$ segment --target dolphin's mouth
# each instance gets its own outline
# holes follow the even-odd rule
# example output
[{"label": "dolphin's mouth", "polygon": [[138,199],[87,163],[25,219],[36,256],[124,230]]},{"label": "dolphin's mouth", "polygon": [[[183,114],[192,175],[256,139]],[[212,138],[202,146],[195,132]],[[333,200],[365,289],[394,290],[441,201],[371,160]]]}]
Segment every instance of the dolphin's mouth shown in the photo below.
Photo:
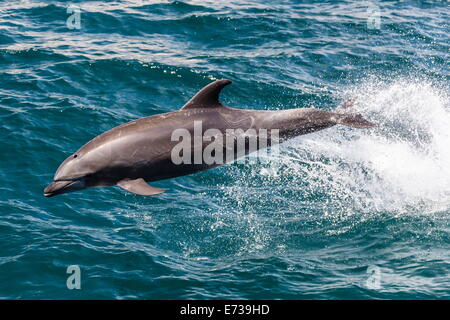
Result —
[{"label": "dolphin's mouth", "polygon": [[71,192],[78,190],[84,189],[85,187],[84,178],[79,178],[81,179],[71,180],[63,180],[55,181],[47,186],[44,190],[44,196],[46,197],[50,197],[61,194]]}]

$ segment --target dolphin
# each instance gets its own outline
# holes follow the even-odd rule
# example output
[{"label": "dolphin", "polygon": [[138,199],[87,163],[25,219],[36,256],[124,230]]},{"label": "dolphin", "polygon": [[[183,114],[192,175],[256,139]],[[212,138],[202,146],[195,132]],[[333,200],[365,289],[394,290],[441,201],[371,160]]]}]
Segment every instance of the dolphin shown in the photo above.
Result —
[{"label": "dolphin", "polygon": [[[65,160],[56,171],[53,182],[45,188],[44,195],[48,197],[93,187],[116,186],[135,194],[146,196],[161,194],[164,190],[147,184],[151,182],[181,176],[213,168],[236,159],[227,158],[222,162],[212,163],[202,160],[195,162],[174,163],[173,158],[173,150],[179,142],[173,139],[173,132],[178,129],[194,134],[196,123],[202,125],[201,134],[212,128],[217,132],[226,136],[229,129],[253,130],[258,133],[263,129],[267,131],[277,130],[277,140],[265,144],[258,144],[257,149],[280,143],[297,136],[314,132],[340,124],[356,128],[372,128],[374,124],[364,119],[361,115],[337,112],[333,112],[312,108],[304,108],[281,110],[248,110],[232,108],[224,105],[219,101],[219,94],[224,87],[230,84],[231,80],[224,79],[214,81],[201,90],[179,110],[143,118],[120,125],[94,138]],[[244,153],[238,153],[234,144],[232,148],[236,158],[247,154],[251,151],[246,141]],[[204,151],[207,145],[202,140],[199,151]]]}]

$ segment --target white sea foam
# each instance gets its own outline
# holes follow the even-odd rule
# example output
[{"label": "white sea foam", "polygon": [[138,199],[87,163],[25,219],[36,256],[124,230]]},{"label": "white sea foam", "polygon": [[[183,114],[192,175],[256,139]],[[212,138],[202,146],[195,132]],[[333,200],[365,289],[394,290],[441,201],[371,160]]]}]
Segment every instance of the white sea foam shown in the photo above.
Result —
[{"label": "white sea foam", "polygon": [[362,130],[339,126],[295,139],[282,149],[283,162],[290,167],[289,174],[306,182],[304,192],[326,194],[330,200],[325,206],[328,211],[351,214],[357,211],[372,212],[387,211],[401,214],[406,212],[423,213],[436,212],[450,208],[450,102],[447,90],[425,81],[414,79],[402,79],[386,83],[374,81],[356,86],[346,91],[345,95],[358,98],[353,111],[361,113],[368,119],[378,124],[378,128]]}]

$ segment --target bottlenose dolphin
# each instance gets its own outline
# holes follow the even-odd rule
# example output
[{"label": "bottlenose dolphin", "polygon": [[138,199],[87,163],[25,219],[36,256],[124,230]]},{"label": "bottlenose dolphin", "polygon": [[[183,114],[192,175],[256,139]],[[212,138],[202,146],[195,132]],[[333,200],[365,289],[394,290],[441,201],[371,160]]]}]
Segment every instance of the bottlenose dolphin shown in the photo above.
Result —
[{"label": "bottlenose dolphin", "polygon": [[[94,138],[65,160],[56,171],[53,182],[45,188],[44,195],[48,197],[93,187],[111,186],[116,185],[123,189],[136,194],[147,196],[163,193],[165,191],[146,183],[184,175],[216,167],[221,164],[201,162],[175,164],[171,156],[173,149],[179,142],[172,139],[173,132],[177,129],[182,129],[193,134],[195,123],[202,123],[202,133],[211,128],[224,135],[227,129],[255,129],[257,133],[261,130],[278,130],[278,143],[297,136],[310,133],[340,124],[357,128],[369,128],[375,125],[358,114],[347,114],[310,108],[267,111],[238,109],[225,106],[219,102],[219,94],[224,87],[230,84],[230,80],[222,79],[211,83],[201,90],[178,111],[171,112],[138,119],[114,128]],[[200,152],[207,146],[203,141]],[[250,152],[247,143],[245,153]],[[224,163],[229,162],[226,158]]]}]

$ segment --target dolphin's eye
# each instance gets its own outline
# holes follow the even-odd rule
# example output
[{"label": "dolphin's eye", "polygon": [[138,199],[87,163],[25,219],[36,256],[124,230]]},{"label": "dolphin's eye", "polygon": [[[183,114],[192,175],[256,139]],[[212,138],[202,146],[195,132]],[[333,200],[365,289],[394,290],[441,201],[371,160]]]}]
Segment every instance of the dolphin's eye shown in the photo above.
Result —
[{"label": "dolphin's eye", "polygon": [[73,157],[73,158],[77,158],[78,155],[75,154]]}]

